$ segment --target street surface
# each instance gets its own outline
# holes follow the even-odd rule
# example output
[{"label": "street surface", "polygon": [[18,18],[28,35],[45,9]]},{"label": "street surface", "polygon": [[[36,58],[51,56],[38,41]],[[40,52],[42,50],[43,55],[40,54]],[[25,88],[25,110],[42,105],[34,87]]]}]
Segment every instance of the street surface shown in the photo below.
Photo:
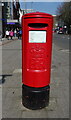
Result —
[{"label": "street surface", "polygon": [[10,40],[8,43],[8,40],[4,40],[3,43],[3,45],[1,45],[0,46],[2,46],[2,83],[1,82],[0,84],[2,84],[2,114],[2,118],[69,118],[69,36],[67,35],[62,35],[54,33],[53,36],[53,42],[52,59],[51,76],[50,93],[50,101],[49,106],[43,109],[39,110],[30,110],[26,108],[22,105],[22,70],[21,72],[22,64],[22,55],[21,44],[21,40]]},{"label": "street surface", "polygon": [[71,36],[67,35],[62,35],[64,34],[60,35],[62,34],[56,34],[53,41],[54,41],[55,45],[57,45],[59,47],[63,49],[67,49],[65,50],[69,49],[69,40]]}]

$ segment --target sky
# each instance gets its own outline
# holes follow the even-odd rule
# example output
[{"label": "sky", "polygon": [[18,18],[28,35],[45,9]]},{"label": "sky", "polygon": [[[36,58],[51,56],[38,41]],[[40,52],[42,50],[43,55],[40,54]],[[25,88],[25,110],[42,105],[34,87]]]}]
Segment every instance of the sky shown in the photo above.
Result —
[{"label": "sky", "polygon": [[56,15],[57,7],[63,2],[20,2],[20,5],[21,9],[31,9],[31,8],[35,10],[36,11],[48,13],[54,15]]}]

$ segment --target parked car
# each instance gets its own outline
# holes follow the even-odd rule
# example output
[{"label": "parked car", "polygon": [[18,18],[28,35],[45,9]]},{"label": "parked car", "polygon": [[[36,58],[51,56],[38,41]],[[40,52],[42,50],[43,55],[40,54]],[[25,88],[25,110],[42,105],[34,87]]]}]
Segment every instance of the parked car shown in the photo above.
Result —
[{"label": "parked car", "polygon": [[60,34],[64,34],[64,32],[63,28],[60,28],[57,33]]},{"label": "parked car", "polygon": [[63,30],[59,30],[58,33],[59,34],[64,34]]},{"label": "parked car", "polygon": [[55,31],[57,30],[53,29],[53,33],[57,32]]}]

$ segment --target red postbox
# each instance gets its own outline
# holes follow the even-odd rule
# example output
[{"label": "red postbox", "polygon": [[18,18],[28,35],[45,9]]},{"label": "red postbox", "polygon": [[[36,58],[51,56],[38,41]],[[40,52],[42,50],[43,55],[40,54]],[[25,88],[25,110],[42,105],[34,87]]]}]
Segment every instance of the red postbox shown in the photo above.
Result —
[{"label": "red postbox", "polygon": [[44,13],[38,12],[34,12],[36,13],[31,13],[25,14],[22,18],[22,84],[23,82],[22,89],[22,102],[25,107],[32,109],[39,109],[44,107],[48,105],[49,101],[49,93],[50,85],[49,87],[50,82],[50,78],[51,64],[51,60],[52,42],[52,31],[53,19],[52,15]]}]

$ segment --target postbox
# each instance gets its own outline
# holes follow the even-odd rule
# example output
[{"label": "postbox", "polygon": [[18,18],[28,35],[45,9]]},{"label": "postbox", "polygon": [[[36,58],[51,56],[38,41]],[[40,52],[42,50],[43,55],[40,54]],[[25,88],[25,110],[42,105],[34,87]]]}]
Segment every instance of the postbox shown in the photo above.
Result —
[{"label": "postbox", "polygon": [[40,109],[47,106],[49,102],[49,98],[50,84],[50,78],[51,66],[51,62],[52,44],[52,31],[53,19],[52,15],[44,13],[39,12],[36,12],[32,13],[28,13],[23,16],[22,17],[22,85],[22,102],[24,106],[30,109]]}]

